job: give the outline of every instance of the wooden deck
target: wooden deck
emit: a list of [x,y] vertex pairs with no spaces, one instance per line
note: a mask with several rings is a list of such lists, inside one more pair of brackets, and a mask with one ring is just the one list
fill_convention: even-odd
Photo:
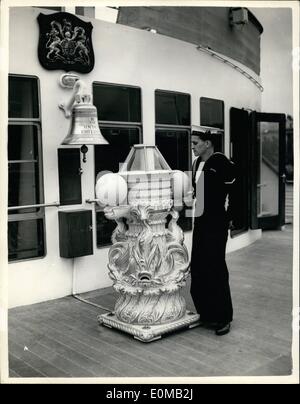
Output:
[[[288,225],[284,231],[265,231],[261,240],[248,247],[227,255],[234,307],[234,319],[231,333],[221,337],[215,336],[213,331],[199,327],[174,333],[152,343],[142,343],[123,333],[98,325],[96,316],[105,311],[70,297],[24,307],[9,310],[9,355],[10,377],[172,377],[289,375],[291,371],[292,309],[292,226]],[[112,310],[115,298],[112,288],[92,292],[80,296]],[[185,293],[189,308],[193,307],[187,288]]]

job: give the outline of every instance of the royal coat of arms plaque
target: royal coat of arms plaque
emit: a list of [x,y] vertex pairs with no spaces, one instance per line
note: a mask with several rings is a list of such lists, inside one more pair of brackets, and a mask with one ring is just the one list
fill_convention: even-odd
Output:
[[64,12],[59,12],[48,15],[41,14],[37,17],[40,29],[38,52],[39,61],[44,68],[50,70],[61,69],[65,71],[76,71],[82,73],[88,73],[94,68],[94,54],[91,37],[93,27],[91,23],[82,20],[72,14]]

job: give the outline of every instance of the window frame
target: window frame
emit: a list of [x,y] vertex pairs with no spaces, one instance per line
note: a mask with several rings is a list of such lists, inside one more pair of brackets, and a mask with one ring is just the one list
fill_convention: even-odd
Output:
[[[189,97],[190,106],[189,111],[189,115],[190,125],[182,125],[176,124],[178,125],[170,124],[161,124],[156,122],[156,112],[155,115],[155,137],[156,135],[156,130],[169,130],[174,131],[187,130],[191,135],[191,126],[192,128],[191,121],[191,95],[188,93],[181,92],[179,91],[159,89],[155,89],[154,92],[154,113],[156,110],[156,93],[158,92],[176,94],[185,95]],[[190,171],[192,168],[192,151],[191,147],[189,149],[188,164]]]
[[[140,90],[140,112],[141,120],[140,122],[122,121],[116,121],[102,120],[98,119],[98,123],[100,128],[100,130],[105,129],[113,128],[120,129],[138,129],[139,133],[139,143],[143,143],[143,126],[142,121],[143,123],[142,94],[142,88],[138,86],[116,83],[97,81],[93,81],[92,85],[93,93],[94,97],[94,86],[98,84],[99,85],[103,85],[115,87],[119,87],[134,88]],[[100,244],[98,242],[97,233],[95,242],[97,250],[98,249],[106,248],[112,245],[111,241],[107,243]],[[97,226],[97,214],[103,212],[104,208],[100,207],[96,202],[94,205],[95,218],[96,222],[96,228]],[[95,163],[94,164],[94,184],[96,184],[96,180]],[[94,156],[95,158],[96,148],[94,148]],[[96,199],[96,193],[95,196]]]
[[[187,128],[191,129],[191,94],[183,92],[178,91],[161,89],[158,88],[154,90],[154,107],[155,123],[155,127],[158,125],[162,127],[164,126],[171,127],[189,127]],[[156,120],[157,119],[156,114],[156,93],[158,92],[168,94],[176,94],[184,96],[185,95],[189,97],[189,120],[190,124],[189,125],[171,124],[165,124],[157,123]]]
[[[191,103],[191,98],[192,100],[191,94],[172,90],[155,89],[154,94],[154,100],[155,122],[155,144],[156,142],[156,132],[160,130],[170,131],[174,132],[187,131],[189,136],[191,135],[191,126],[192,128],[191,121],[191,108],[192,104]],[[156,116],[156,96],[157,92],[176,94],[185,95],[189,97],[189,117],[190,125],[170,124],[161,124],[156,122],[157,117]],[[188,154],[188,171],[192,171],[192,151],[191,144],[189,141]],[[193,230],[190,228],[188,229],[183,229],[184,232]],[[180,213],[184,211],[184,209],[180,212]],[[173,169],[176,170],[176,168]],[[187,218],[190,219],[192,218]]]
[[[38,166],[38,173],[39,199],[37,204],[44,204],[44,196],[43,175],[43,170],[42,163],[40,157],[42,150],[41,131],[41,127],[35,122],[33,123],[28,121],[24,122],[19,121],[17,122],[10,122],[10,118],[7,126],[33,126],[37,128],[37,140],[38,156],[37,160],[31,160],[33,162],[37,162]],[[39,212],[34,212],[26,213],[13,213],[9,214],[9,222],[11,217],[19,217],[23,215],[28,215],[31,213],[35,214]],[[17,164],[17,163],[30,162],[29,160],[8,160],[8,163]],[[38,210],[45,209],[40,207],[39,207]],[[12,212],[19,209],[15,208]]]
[[[35,79],[37,86],[38,110],[38,118],[12,118],[8,117],[8,121],[7,132],[10,125],[11,126],[34,126],[37,130],[37,146],[38,154],[37,156],[38,172],[39,199],[38,204],[44,204],[44,199],[43,156],[42,134],[41,119],[41,108],[40,85],[39,77],[33,75],[13,74],[9,74],[7,79],[14,78]],[[34,257],[16,259],[10,260],[8,258],[8,263],[14,263],[45,258],[47,254],[46,232],[45,207],[37,207],[37,212],[19,213],[15,213],[18,209],[11,210],[12,214],[8,210],[8,222],[16,222],[30,220],[36,220],[43,219],[43,255]],[[8,164],[11,162],[8,159]],[[23,160],[17,160],[21,162]]]
[[14,220],[14,222],[16,221],[20,222],[22,221],[33,220],[37,220],[42,219],[43,221],[43,233],[42,231],[44,243],[43,247],[44,253],[43,255],[25,258],[21,258],[10,260],[8,258],[8,264],[13,264],[22,262],[27,261],[40,260],[45,258],[47,254],[46,234],[46,229],[45,218],[44,216],[40,218],[35,217],[31,218],[30,217],[18,220]]
[[31,79],[35,79],[37,84],[37,88],[38,108],[38,117],[36,118],[27,118],[21,117],[23,118],[19,118],[11,117],[13,118],[8,117],[8,121],[16,121],[16,122],[20,121],[33,122],[37,122],[41,124],[41,98],[40,93],[41,95],[40,82],[39,77],[35,75],[15,74],[10,74],[9,72],[8,77],[8,81],[10,77],[11,78],[22,78],[27,79],[25,78]]
[[[200,126],[204,127],[217,129],[225,131],[225,104],[224,100],[219,99],[215,98],[201,96],[199,99],[200,124]],[[216,101],[220,101],[222,104],[223,125],[223,128],[215,127],[217,126],[212,126],[202,125],[201,114],[201,108],[202,110],[201,104],[201,100],[203,100],[204,99]]]
[[[112,124],[108,124],[108,121],[98,121],[100,128],[100,130],[103,129],[115,128],[120,129],[138,129],[139,133],[139,141],[142,142],[143,133],[142,132],[142,128],[141,126],[133,125],[130,124],[125,126],[125,125]],[[111,245],[113,245],[111,241],[106,243],[98,244],[98,239],[96,233],[96,247],[97,249],[106,248]],[[98,213],[102,213],[104,211],[104,207],[101,207],[96,203],[94,207],[96,219],[96,227],[97,225],[97,215]],[[96,185],[96,173],[94,169],[94,182]],[[94,150],[94,155],[96,152],[96,147]],[[105,122],[105,124],[101,124],[101,122]],[[96,197],[96,192],[95,194],[95,199]]]
[[[191,126],[187,126],[169,125],[155,125],[155,137],[156,135],[156,131],[164,131],[180,132],[184,132],[184,131],[188,132],[189,136],[191,136]],[[192,168],[192,150],[189,141],[188,156],[188,169],[191,170]]]
[[141,120],[140,122],[132,121],[118,121],[100,120],[98,116],[98,120],[99,126],[101,125],[108,124],[106,123],[113,125],[115,124],[120,125],[125,125],[129,124],[140,125],[142,128],[143,116],[143,110],[142,106],[143,104],[142,97],[143,93],[142,92],[142,88],[138,86],[119,83],[115,83],[98,81],[94,81],[92,82],[92,86],[93,100],[94,98],[94,84],[103,85],[115,87],[121,87],[132,88],[140,90],[140,110]]
[[[201,96],[199,99],[199,117],[200,127],[206,130],[210,130],[212,132],[216,131],[221,133],[222,138],[222,142],[221,144],[222,148],[221,152],[225,154],[225,104],[224,100],[205,96]],[[201,104],[201,100],[203,100],[204,99],[212,100],[214,101],[218,101],[222,103],[223,126],[223,128],[212,126],[202,125],[201,116],[201,108],[202,110]]]
[[[143,140],[143,138],[142,127],[134,124],[124,125],[120,125],[106,121],[105,122],[105,124],[101,123],[104,122],[104,121],[98,121],[98,122],[100,129],[108,129],[112,128],[121,129],[138,129],[139,133],[139,141],[142,142]],[[96,184],[96,174],[94,169],[94,181]],[[97,149],[94,149],[94,154],[96,150]]]

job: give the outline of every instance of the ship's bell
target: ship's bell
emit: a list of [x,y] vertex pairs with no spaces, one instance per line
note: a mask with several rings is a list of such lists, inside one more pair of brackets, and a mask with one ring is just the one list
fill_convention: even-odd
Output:
[[91,95],[88,94],[84,95],[77,94],[75,98],[75,102],[72,109],[71,125],[68,134],[65,138],[61,144],[64,145],[103,145],[108,143],[104,138],[101,133],[98,123],[97,111],[96,107],[92,104],[91,99]]

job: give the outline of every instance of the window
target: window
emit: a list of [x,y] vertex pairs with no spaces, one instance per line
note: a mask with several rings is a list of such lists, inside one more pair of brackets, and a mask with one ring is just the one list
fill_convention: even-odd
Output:
[[189,130],[185,129],[167,129],[157,128],[156,133],[156,143],[160,151],[172,169],[177,169],[183,171],[189,171],[190,167],[189,164],[190,134]]
[[98,110],[98,118],[100,122],[103,121],[131,123],[138,123],[140,126],[141,120],[141,92],[139,88],[108,84],[94,84],[93,89],[93,96],[94,104]]
[[39,119],[38,91],[38,84],[36,79],[30,78],[24,78],[24,76],[10,76],[9,81],[9,118],[20,118],[28,120],[29,119]]
[[[155,93],[156,137],[156,145],[169,165],[173,170],[177,169],[183,171],[190,171],[191,167],[190,124],[191,126],[190,113],[190,95],[181,93],[171,92],[156,90]],[[192,230],[192,221],[190,217],[185,217],[186,207],[180,213],[180,217],[178,223],[183,230]]]
[[[101,172],[105,171],[118,172],[120,164],[124,162],[132,146],[141,142],[142,136],[141,111],[141,92],[140,88],[121,85],[117,85],[102,83],[93,83],[93,96],[94,104],[97,108],[98,112],[99,125],[103,136],[110,144],[95,146],[95,180]],[[99,247],[111,244],[111,236],[116,225],[114,221],[107,220],[104,215],[103,210],[96,204],[97,238],[97,246]]]
[[8,150],[9,170],[8,193],[8,203],[9,207],[14,206],[28,205],[40,203],[38,157],[38,126],[31,124],[9,124],[8,129]]
[[44,208],[35,205],[43,204],[43,182],[41,156],[41,127],[39,109],[38,81],[35,77],[9,75],[9,114],[8,137],[8,205],[9,209],[8,224],[8,247],[9,261],[41,257],[45,255],[44,218]]
[[155,93],[155,106],[156,124],[176,125],[183,126],[190,126],[191,123],[190,118],[190,95],[186,94],[171,92],[157,90]]
[[216,141],[214,149],[215,152],[224,152],[224,102],[221,100],[214,99],[202,97],[200,99],[200,124],[205,129],[209,130],[216,135]]
[[108,145],[98,146],[95,147],[96,152],[95,165],[95,175],[97,176],[99,172],[107,170],[111,171],[115,173],[119,171],[120,164],[124,162],[129,152],[132,145],[139,143],[140,139],[140,128],[136,127],[129,127],[125,128],[115,127],[109,127],[101,126],[101,132],[103,136],[109,143]]
[[224,102],[221,100],[214,99],[202,97],[200,99],[200,120],[201,126],[205,126],[212,127],[224,130]]
[[75,7],[75,14],[78,15],[85,16],[91,18],[95,18],[95,7]]

